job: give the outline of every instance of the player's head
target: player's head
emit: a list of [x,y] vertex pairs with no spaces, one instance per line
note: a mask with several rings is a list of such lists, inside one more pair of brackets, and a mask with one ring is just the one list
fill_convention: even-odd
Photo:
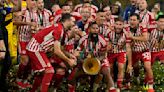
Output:
[[54,4],[51,8],[52,12],[57,12],[60,8],[61,7],[57,4]]
[[110,6],[107,6],[103,7],[103,10],[105,13],[106,18],[110,20],[111,11]]
[[44,8],[44,1],[42,0],[36,0],[37,7],[39,10],[43,10]]
[[129,21],[130,23],[131,28],[135,28],[139,25],[140,21],[140,18],[138,14],[134,13],[135,14],[131,14],[130,17]]
[[26,1],[27,5],[27,8],[30,9],[37,9],[36,0],[28,0]]
[[70,30],[67,31],[67,34],[69,39],[74,38],[77,32],[78,31],[79,31],[78,27],[79,26],[76,25],[72,26]]
[[104,24],[106,18],[105,17],[105,12],[103,10],[99,10],[97,14],[96,15],[96,22],[99,26],[100,25]]
[[95,34],[98,34],[99,32],[99,27],[97,23],[95,22],[90,22],[89,27],[88,25],[89,31],[88,29],[89,33]]
[[137,4],[137,0],[130,0],[131,5],[136,5]]
[[98,38],[99,28],[98,24],[95,22],[91,22],[88,27],[89,28],[88,32],[89,31],[90,38],[97,42]]
[[159,15],[158,19],[157,20],[157,25],[158,27],[157,28],[161,29],[159,30],[164,30],[164,15]]
[[122,17],[119,17],[115,19],[115,25],[114,23],[115,32],[117,33],[121,33],[123,29],[124,22]]
[[71,26],[72,28],[75,24],[75,18],[71,16],[73,15],[71,15],[67,13],[66,14],[62,14],[61,22],[62,22],[65,29],[67,30],[71,29]]
[[139,10],[141,11],[145,11],[143,10],[147,9],[147,7],[148,5],[146,0],[140,0],[139,3]]
[[156,13],[158,13],[160,10],[160,4],[158,3],[156,3],[153,8]]
[[67,13],[71,13],[71,8],[68,4],[64,4],[62,7],[62,12],[63,14]]
[[82,15],[82,19],[85,23],[91,15],[91,12],[89,8],[82,8],[82,11],[81,9],[80,14]]

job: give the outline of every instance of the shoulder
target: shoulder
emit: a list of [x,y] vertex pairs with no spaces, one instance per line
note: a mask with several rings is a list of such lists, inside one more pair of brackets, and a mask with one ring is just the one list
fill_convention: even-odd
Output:
[[139,26],[139,30],[141,30],[143,32],[148,32],[148,29],[146,24],[142,24],[142,22]]
[[50,15],[52,15],[51,11],[47,9],[44,9],[44,11]]
[[108,44],[107,43],[105,39],[102,35],[97,36],[99,37],[99,39],[100,43],[104,46]]

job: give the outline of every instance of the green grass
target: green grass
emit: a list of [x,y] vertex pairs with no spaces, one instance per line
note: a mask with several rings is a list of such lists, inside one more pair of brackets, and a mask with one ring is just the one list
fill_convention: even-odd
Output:
[[[164,92],[164,65],[160,65],[159,61],[158,63],[157,61],[153,66],[154,79],[155,83],[154,87],[156,92]],[[10,92],[18,92],[18,90],[15,84],[16,76],[16,72],[18,68],[19,67],[13,66],[10,71],[9,73],[8,82],[10,82],[9,85],[10,85],[10,89],[8,90],[13,90]],[[142,67],[140,70],[140,78],[141,84],[139,85],[134,85],[137,83],[133,82],[133,84],[132,89],[130,91],[126,90],[122,91],[123,92],[147,92],[143,90],[143,85],[142,83],[144,79],[144,70]],[[76,92],[89,92],[87,91],[91,88],[89,88],[89,84],[88,83],[84,83],[83,85],[78,86],[76,90],[78,91]],[[65,80],[60,87],[61,88],[57,91],[60,92],[67,92],[67,84],[66,80]],[[19,91],[20,92],[28,92],[29,89],[27,89]],[[98,92],[103,92],[102,90]],[[51,90],[50,92],[52,92]]]

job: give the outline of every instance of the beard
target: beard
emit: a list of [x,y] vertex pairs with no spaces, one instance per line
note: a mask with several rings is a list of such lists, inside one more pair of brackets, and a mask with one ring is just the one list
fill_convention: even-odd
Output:
[[95,42],[96,44],[98,41],[98,33],[90,33],[89,38],[90,36],[91,41]]
[[116,29],[116,33],[118,33],[118,34],[123,32],[123,30],[121,29]]

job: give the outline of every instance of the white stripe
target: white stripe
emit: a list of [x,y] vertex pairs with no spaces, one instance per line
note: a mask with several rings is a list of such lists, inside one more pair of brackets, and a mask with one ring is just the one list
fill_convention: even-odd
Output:
[[43,68],[44,66],[44,68],[48,66],[46,64],[39,52],[35,52],[35,54],[37,58],[42,66]]

